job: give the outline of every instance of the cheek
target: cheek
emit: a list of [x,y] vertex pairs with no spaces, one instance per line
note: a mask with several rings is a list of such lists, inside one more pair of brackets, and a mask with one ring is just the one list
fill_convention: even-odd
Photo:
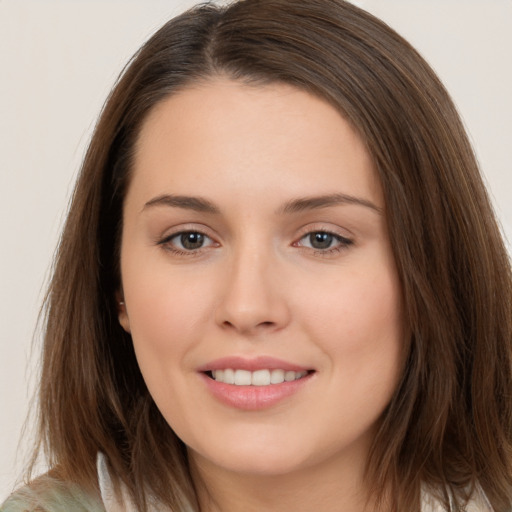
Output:
[[387,382],[392,388],[396,383],[400,371],[403,354],[402,301],[397,277],[389,268],[376,265],[372,269],[347,275],[342,279],[333,282],[323,294],[318,292],[310,294],[317,300],[306,301],[303,305],[304,328],[309,330],[311,337],[316,340],[322,350],[326,353],[332,364],[345,383],[359,383],[364,387],[376,387],[381,382]]
[[125,294],[130,316],[131,335],[138,364],[147,387],[156,404],[170,425],[180,424],[181,418],[186,412],[186,404],[182,404],[183,397],[187,396],[186,379],[188,375],[187,356],[200,342],[203,336],[198,318],[203,314],[204,308],[199,295],[189,288],[184,293],[173,279],[157,280],[152,283],[150,279],[144,280],[141,275],[137,283],[133,282],[133,288],[128,284]]
[[332,280],[326,288],[309,294],[310,300],[306,300],[304,304],[304,313],[311,319],[326,338],[332,337],[335,333],[342,334],[345,342],[350,344],[351,340],[355,343],[363,338],[367,338],[369,342],[373,339],[385,337],[387,333],[393,339],[400,338],[401,332],[402,315],[401,296],[397,280],[393,274],[384,270],[380,275],[376,271],[369,273],[360,272],[351,274],[339,280]]
[[200,327],[202,323],[199,319],[206,314],[207,307],[205,294],[194,279],[184,279],[177,276],[167,268],[158,268],[158,265],[138,265],[138,269],[132,268],[129,261],[125,261],[123,287],[132,338],[139,363],[143,372],[150,374],[154,368],[165,367],[179,362],[181,354],[196,343],[201,337]]

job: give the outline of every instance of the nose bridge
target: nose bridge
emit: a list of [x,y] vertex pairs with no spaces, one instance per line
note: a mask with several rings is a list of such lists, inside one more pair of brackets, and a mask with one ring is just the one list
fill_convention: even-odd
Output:
[[269,245],[252,240],[247,242],[238,244],[234,249],[227,268],[223,297],[219,306],[218,317],[219,323],[226,327],[233,328],[240,332],[248,333],[280,328],[287,322],[288,316],[287,307],[283,291],[278,282],[278,258],[274,251]]

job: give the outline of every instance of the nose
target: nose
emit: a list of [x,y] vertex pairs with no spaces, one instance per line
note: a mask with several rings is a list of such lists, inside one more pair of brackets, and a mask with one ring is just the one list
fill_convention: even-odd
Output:
[[283,281],[283,277],[275,257],[267,251],[249,247],[233,256],[223,276],[223,292],[216,311],[216,321],[221,328],[229,330],[248,336],[255,336],[280,330],[287,325],[290,320],[290,314]]

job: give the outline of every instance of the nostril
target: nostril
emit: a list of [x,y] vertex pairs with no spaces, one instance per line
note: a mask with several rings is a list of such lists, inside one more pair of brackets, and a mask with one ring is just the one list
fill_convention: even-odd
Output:
[[[271,327],[275,325],[275,322],[271,321],[265,321],[254,324],[257,327]],[[226,327],[236,327],[235,323],[234,323],[230,321],[226,320],[221,324],[224,325]]]

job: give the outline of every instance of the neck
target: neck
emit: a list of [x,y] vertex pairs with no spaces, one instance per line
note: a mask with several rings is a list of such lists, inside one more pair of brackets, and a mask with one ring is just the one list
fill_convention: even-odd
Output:
[[363,512],[374,509],[370,505],[368,491],[364,479],[364,467],[359,464],[347,464],[344,468],[340,468],[339,461],[305,468],[284,474],[254,474],[231,471],[215,466],[205,459],[196,454],[190,454],[191,471],[196,486],[201,512],[260,512],[264,510],[268,512],[309,512],[314,509],[324,512]]

